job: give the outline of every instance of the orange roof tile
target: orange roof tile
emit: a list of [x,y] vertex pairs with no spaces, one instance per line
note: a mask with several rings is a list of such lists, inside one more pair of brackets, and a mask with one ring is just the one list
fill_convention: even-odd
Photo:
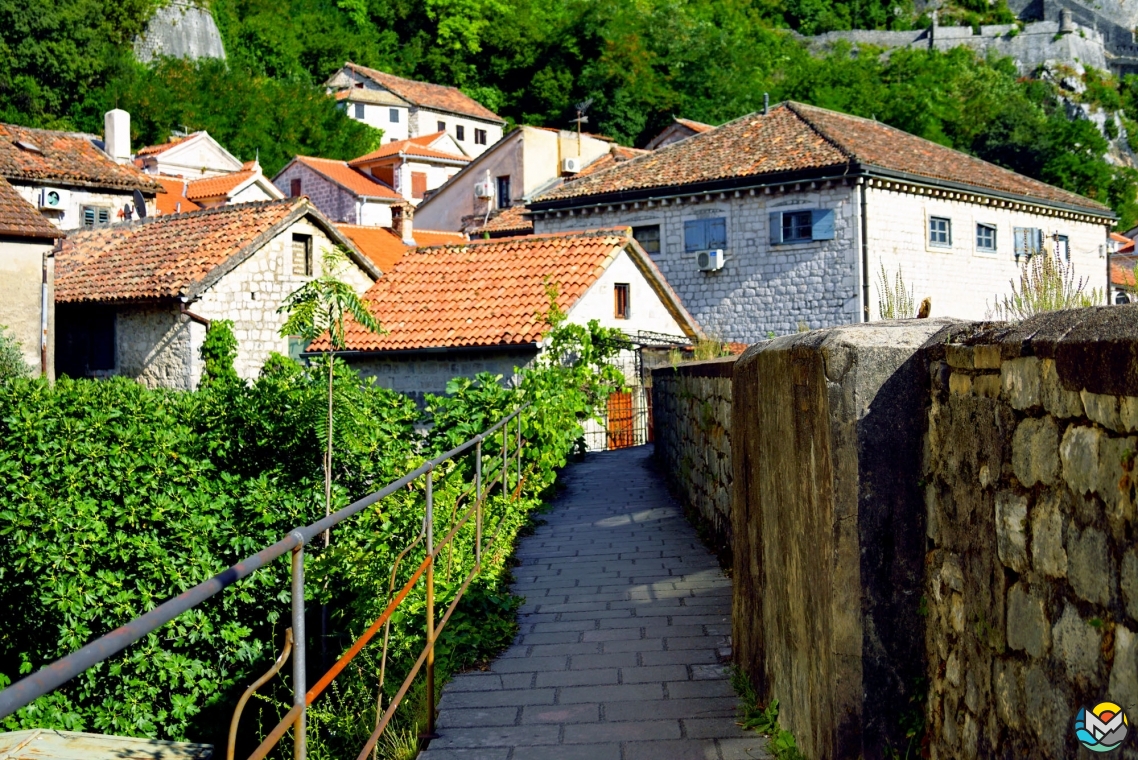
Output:
[[231,191],[244,182],[257,174],[255,170],[244,170],[221,175],[190,181],[186,195],[190,199],[196,201],[228,195]]
[[441,151],[428,146],[443,133],[436,134],[403,140],[390,142],[369,153],[349,161],[348,165],[354,167],[366,164],[380,159],[402,154],[430,158],[441,159],[453,162],[468,163],[471,159],[467,156]]
[[1111,257],[1111,281],[1113,285],[1125,288],[1135,288],[1137,284],[1135,275],[1135,267],[1138,266],[1138,257],[1131,255],[1115,255]]
[[595,160],[580,171],[566,180],[571,182],[594,173],[651,152],[650,150],[639,149],[616,145],[613,145],[608,153]]
[[131,163],[118,164],[94,144],[95,137],[87,134],[27,128],[9,124],[0,124],[0,176],[12,181],[56,182],[65,185],[132,190],[137,189],[147,193],[162,193],[162,186]]
[[678,124],[682,125],[698,133],[705,132],[715,128],[713,125],[708,124],[692,120],[677,117],[673,120]]
[[166,193],[156,195],[156,210],[159,215],[165,215],[189,212],[198,210],[200,206],[186,197],[187,182],[181,178],[160,176],[155,179],[165,188]]
[[572,199],[713,183],[736,179],[823,169],[882,171],[968,186],[1052,204],[1080,208],[1107,216],[1112,212],[1104,204],[1027,177],[960,152],[872,120],[793,102],[771,108],[768,114],[752,114],[551,190],[536,200],[531,207],[553,204],[560,207]]
[[[558,289],[557,305],[567,313],[623,249],[627,250],[678,319],[695,331],[694,324],[654,265],[628,235],[625,229],[476,241],[419,249],[402,257],[365,295],[369,308],[387,332],[376,336],[351,321],[347,330],[346,351],[415,350],[429,348],[479,347],[528,345],[539,341],[549,326],[544,317],[549,307],[545,284],[553,283]],[[328,350],[329,344],[325,335],[309,346],[312,351]]]
[[388,272],[412,247],[404,245],[401,239],[390,228],[347,224],[336,224],[337,229],[353,241],[362,252],[383,272]]
[[402,197],[387,185],[351,167],[344,161],[302,156],[297,156],[295,160],[300,162],[358,196],[362,196],[402,200]]
[[[151,217],[122,224],[73,232],[56,258],[56,302],[115,302],[170,299],[194,296],[235,265],[260,248],[266,237],[309,214],[339,242],[347,243],[304,197],[273,201],[236,204],[181,214]],[[353,257],[361,264],[358,249],[352,248]],[[369,261],[364,268],[374,270]]]
[[48,240],[65,237],[63,233],[41,214],[12,187],[7,181],[0,177],[0,235]]
[[504,123],[500,117],[456,88],[407,79],[349,62],[344,65],[351,70],[368,78],[412,104],[426,108],[464,115],[484,120]]
[[162,144],[143,147],[136,151],[136,156],[150,156],[157,155],[166,151],[197,136],[201,132],[196,132],[180,137],[171,137],[167,142]]
[[465,236],[460,232],[417,229],[416,227],[413,231],[413,236],[418,246],[423,247],[430,247],[447,245],[460,243],[466,240]]
[[531,218],[525,206],[515,205],[500,211],[491,217],[486,224],[473,227],[470,231],[471,237],[481,237],[484,233],[494,237],[500,237],[506,234],[529,234],[533,232],[534,226]]

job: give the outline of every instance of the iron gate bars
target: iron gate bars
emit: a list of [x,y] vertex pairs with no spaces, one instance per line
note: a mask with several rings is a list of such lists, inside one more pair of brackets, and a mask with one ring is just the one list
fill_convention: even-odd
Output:
[[[286,553],[291,553],[291,576],[293,660],[293,707],[252,757],[262,757],[291,726],[295,726],[295,760],[306,759],[306,707],[380,628],[425,571],[428,577],[428,600],[427,645],[360,757],[364,758],[379,737],[424,661],[428,661],[428,683],[433,687],[433,656],[435,641],[472,579],[481,571],[482,547],[482,502],[495,483],[482,492],[482,444],[501,428],[503,447],[501,478],[503,495],[509,495],[508,426],[514,418],[518,423],[515,454],[517,458],[517,497],[521,486],[521,413],[529,407],[527,403],[500,420],[496,424],[373,493],[308,526],[293,530],[286,537],[79,649],[0,691],[0,719],[8,716],[121,650]],[[310,691],[305,688],[304,546],[317,536],[426,475],[427,502],[425,523],[428,539],[428,555],[379,619]],[[472,504],[440,545],[433,545],[433,470],[469,450],[476,447],[476,493]],[[440,549],[450,542],[475,512],[477,537],[476,564],[436,629],[433,619],[433,566]],[[433,731],[433,688],[429,688],[429,732]],[[493,543],[504,522],[503,518],[489,543]]]

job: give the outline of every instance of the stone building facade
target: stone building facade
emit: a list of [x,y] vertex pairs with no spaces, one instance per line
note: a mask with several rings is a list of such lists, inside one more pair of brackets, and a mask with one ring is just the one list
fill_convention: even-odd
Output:
[[402,196],[389,186],[349,166],[347,162],[334,160],[297,156],[273,178],[273,184],[284,194],[290,196],[306,196],[326,216],[334,222],[358,225],[390,227],[392,223],[391,205],[402,202]]

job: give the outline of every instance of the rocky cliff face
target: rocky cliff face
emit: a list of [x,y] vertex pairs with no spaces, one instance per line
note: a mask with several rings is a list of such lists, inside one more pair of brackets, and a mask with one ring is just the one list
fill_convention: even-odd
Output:
[[185,0],[172,0],[169,4],[157,10],[149,23],[145,32],[134,43],[135,56],[140,62],[148,63],[164,56],[192,60],[206,58],[225,59],[225,51],[220,33],[209,9]]

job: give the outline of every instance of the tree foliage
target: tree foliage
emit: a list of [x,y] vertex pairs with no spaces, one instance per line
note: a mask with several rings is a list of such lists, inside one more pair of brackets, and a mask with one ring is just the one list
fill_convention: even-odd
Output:
[[207,329],[206,335],[200,350],[200,355],[204,365],[200,385],[237,382],[239,378],[234,367],[238,345],[233,332],[233,322],[229,320],[213,320]]

